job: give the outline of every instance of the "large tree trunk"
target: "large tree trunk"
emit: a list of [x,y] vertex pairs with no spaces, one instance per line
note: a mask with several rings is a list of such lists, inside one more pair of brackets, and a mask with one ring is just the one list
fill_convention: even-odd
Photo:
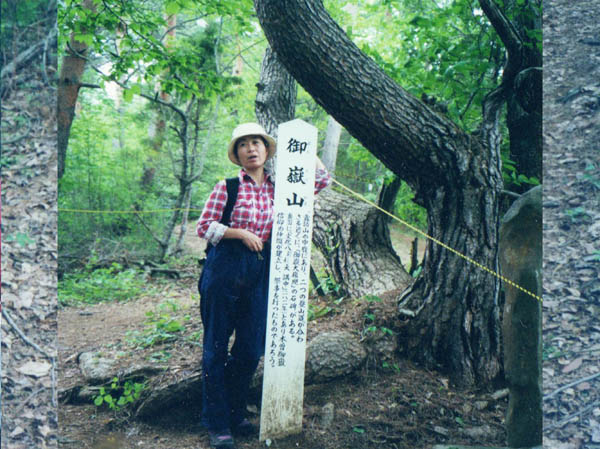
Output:
[[384,214],[365,203],[358,202],[354,198],[327,188],[319,194],[319,199],[315,204],[315,210],[313,234],[313,241],[326,259],[329,271],[336,282],[341,285],[344,292],[352,297],[359,298],[368,294],[377,295],[387,291],[407,288],[413,280],[406,272],[392,246],[387,221]]
[[[346,294],[356,297],[407,287],[410,280],[391,244],[385,217],[375,209],[348,196],[327,189],[319,194],[315,203],[313,242],[324,255],[330,273]],[[267,49],[263,62],[256,101],[256,114],[260,122],[271,135],[276,135],[278,124],[292,119],[295,105],[295,82],[271,50]]]
[[[66,159],[66,155],[71,127],[74,117],[78,94],[81,87],[81,78],[85,69],[88,46],[82,42],[76,40],[71,35],[69,47],[63,59],[61,70],[59,76],[57,90],[57,144],[58,166],[58,178],[60,179],[64,174]],[[84,0],[82,7],[95,12],[95,6],[92,0]]]
[[[351,42],[318,1],[288,1],[284,5],[274,0],[254,0],[258,16],[267,38],[286,68],[318,103],[391,170],[402,178],[415,190],[417,201],[428,210],[430,235],[492,269],[497,270],[498,213],[497,198],[502,186],[499,167],[499,149],[466,134],[447,118],[438,114],[401,88]],[[417,315],[407,321],[404,333],[407,353],[430,366],[440,367],[449,373],[454,383],[465,386],[493,379],[500,371],[498,298],[499,280],[429,240],[422,275],[404,297],[403,308],[410,307]]]

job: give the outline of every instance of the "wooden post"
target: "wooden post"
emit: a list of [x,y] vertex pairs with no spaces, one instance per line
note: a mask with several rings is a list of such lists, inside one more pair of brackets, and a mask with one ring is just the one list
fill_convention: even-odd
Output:
[[305,354],[307,327],[308,295],[311,244],[312,236],[317,136],[317,128],[303,121],[296,119],[279,125],[278,133],[273,225],[270,270],[269,297],[260,428],[259,440],[264,440],[299,433],[302,428]]

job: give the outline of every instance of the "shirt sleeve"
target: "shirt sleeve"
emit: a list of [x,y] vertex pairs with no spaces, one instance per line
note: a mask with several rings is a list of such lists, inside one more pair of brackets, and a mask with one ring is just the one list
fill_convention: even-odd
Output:
[[197,223],[196,229],[199,237],[203,238],[213,245],[217,245],[228,227],[220,223],[227,200],[227,194],[226,181],[223,180],[216,184],[205,205],[202,213]]
[[322,190],[331,184],[331,176],[327,170],[318,168],[315,173],[315,194],[319,193]]

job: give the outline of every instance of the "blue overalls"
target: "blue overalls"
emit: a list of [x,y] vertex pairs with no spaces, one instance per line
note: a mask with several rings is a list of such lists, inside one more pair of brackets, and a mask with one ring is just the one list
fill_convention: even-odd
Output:
[[[240,240],[222,240],[219,244],[209,251],[199,284],[201,299],[201,315],[204,328],[203,345],[203,364],[202,423],[210,431],[216,432],[236,427],[244,418],[250,382],[260,359],[264,352],[268,295],[269,266],[270,248],[266,243],[261,253],[251,252]],[[235,341],[228,355],[229,340],[235,330]]]

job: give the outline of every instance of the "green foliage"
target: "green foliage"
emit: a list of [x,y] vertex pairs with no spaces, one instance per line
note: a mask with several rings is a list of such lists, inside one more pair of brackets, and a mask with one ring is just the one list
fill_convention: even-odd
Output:
[[316,320],[327,315],[333,311],[333,308],[327,305],[320,305],[320,306],[310,303],[309,303],[307,315],[309,321]]
[[366,310],[363,316],[364,318],[364,328],[362,332],[365,337],[370,336],[376,336],[380,335],[387,336],[394,336],[395,334],[393,330],[385,326],[378,326],[376,323],[377,319],[375,314],[370,306],[375,303],[381,302],[383,300],[379,296],[373,295],[366,295],[360,299],[363,301],[366,301],[369,306]]
[[67,306],[83,303],[92,304],[107,301],[129,301],[145,293],[151,293],[142,277],[142,273],[133,269],[124,269],[119,263],[114,263],[108,268],[91,269],[95,261],[93,257],[87,267],[83,270],[66,274],[63,279],[58,281],[58,300],[60,305]]
[[22,45],[33,44],[32,36],[36,35],[27,29],[32,26],[39,25],[40,20],[48,17],[48,2],[45,0],[30,0],[26,1],[12,0],[3,0],[0,5],[0,16],[3,18],[0,22],[0,39],[3,65],[10,62],[18,53],[27,47],[21,48]]
[[550,346],[544,345],[542,356],[543,360],[549,360],[557,358],[562,356],[566,353],[561,349],[555,346]]
[[376,295],[366,295],[361,299],[363,300],[370,304],[374,303],[375,302],[381,302],[382,300],[382,298]]
[[99,407],[105,404],[113,411],[118,412],[124,407],[135,402],[140,396],[143,391],[146,387],[146,383],[139,383],[128,380],[121,387],[118,377],[114,377],[109,387],[107,388],[103,386],[101,387],[98,395],[94,399],[94,404]]
[[580,222],[581,221],[585,219],[590,217],[590,215],[586,209],[585,208],[580,206],[580,207],[573,208],[565,210],[564,214],[569,217],[570,217],[572,223]]
[[423,265],[419,265],[414,271],[413,270],[412,277],[417,278],[421,272],[423,267],[421,266]]
[[5,168],[7,168],[17,163],[22,160],[22,156],[20,155],[0,155],[0,169]]
[[[208,133],[208,123],[217,105],[216,94],[234,104],[234,90],[241,80],[218,66],[219,44],[228,48],[233,44],[221,34],[256,33],[250,23],[252,3],[246,0],[193,2],[179,0],[166,3],[165,9],[177,12],[177,30],[174,38],[166,38],[167,24],[160,9],[149,3],[107,1],[96,11],[85,11],[78,2],[68,2],[58,15],[63,39],[72,32],[90,43],[92,54],[101,54],[112,62],[103,67],[105,77],[88,70],[85,75],[87,81],[102,84],[103,90],[82,90],[79,97],[81,108],[72,127],[65,174],[59,185],[59,208],[86,212],[62,212],[59,216],[59,249],[72,257],[59,259],[59,272],[69,269],[65,262],[85,257],[100,238],[104,255],[126,252],[133,258],[155,258],[162,254],[157,239],[164,240],[167,226],[183,182],[202,172],[202,180],[193,186],[190,219],[194,220],[216,181],[236,172],[223,150],[227,137]],[[158,98],[158,91],[171,94],[167,102],[187,114],[187,123],[170,108],[139,100],[139,96]],[[125,104],[108,90],[110,80],[118,80],[126,89],[122,90]],[[216,127],[225,126],[225,135],[232,129],[224,123],[236,119],[229,116]],[[159,119],[164,119],[165,131],[159,134],[156,127]],[[132,210],[153,211],[141,214],[144,226]],[[220,19],[218,14],[232,14]],[[64,50],[66,41],[58,45]],[[253,99],[246,108],[251,110]]]
[[399,374],[401,373],[401,369],[398,363],[393,363],[385,362],[385,360],[382,364],[382,368],[385,370],[392,370],[397,373]]
[[600,177],[598,177],[598,171],[593,163],[589,163],[585,168],[584,172],[581,176],[582,180],[591,184],[595,189],[600,189]]
[[[214,45],[214,23],[205,28],[205,24],[220,16],[231,16],[239,33],[250,30],[251,2],[244,0],[230,0],[226,2],[215,0],[202,2],[175,0],[167,1],[162,9],[151,2],[124,2],[116,0],[104,1],[93,10],[86,9],[81,3],[68,0],[64,8],[59,9],[58,22],[62,37],[58,47],[64,51],[67,39],[72,33],[75,39],[90,46],[93,52],[111,58],[110,72],[105,74],[104,80],[122,80],[126,75],[131,81],[128,85],[129,89],[124,91],[125,98],[130,99],[147,88],[153,95],[155,86],[160,85],[160,91],[179,96],[183,100],[189,99],[192,95],[201,97],[222,91],[231,80],[228,76],[218,73],[214,64],[214,51],[198,41],[199,36],[205,32]],[[165,16],[176,14],[178,22],[185,21],[187,38],[170,39],[166,31],[170,26]]]
[[505,152],[501,153],[502,163],[502,172],[504,183],[508,185],[520,186],[524,184],[532,187],[540,184],[539,180],[534,177],[528,177],[522,174],[519,174],[516,167],[515,162],[510,159]]
[[27,246],[35,243],[35,241],[26,234],[21,232],[17,232],[16,235],[12,234],[6,235],[4,239],[5,242],[11,242],[16,241],[21,247],[25,247]]
[[325,295],[339,296],[341,290],[341,284],[337,283],[337,281],[328,273],[323,268],[318,275],[322,279],[319,283],[318,287],[320,287]]
[[[179,308],[178,303],[168,300],[160,303],[155,311],[150,311],[146,312],[145,328],[141,333],[138,331],[131,331],[127,332],[127,339],[130,344],[136,347],[146,348],[174,340],[185,330],[185,322],[190,320],[190,315],[185,315],[182,320],[172,315],[172,313],[177,312]],[[163,352],[158,358],[164,360],[166,355]]]
[[425,209],[414,202],[414,191],[402,180],[401,186],[398,192],[394,206],[395,215],[405,221],[419,229],[423,230],[427,229],[427,213]]
[[327,8],[343,27],[351,31],[353,41],[368,55],[372,57],[385,72],[418,98],[424,94],[437,99],[437,103],[443,103],[449,116],[467,131],[475,130],[481,118],[481,103],[485,94],[496,87],[498,74],[504,62],[504,55],[501,43],[477,4],[454,1],[441,4],[432,0],[414,1],[379,2],[341,7],[337,2],[326,2]]

